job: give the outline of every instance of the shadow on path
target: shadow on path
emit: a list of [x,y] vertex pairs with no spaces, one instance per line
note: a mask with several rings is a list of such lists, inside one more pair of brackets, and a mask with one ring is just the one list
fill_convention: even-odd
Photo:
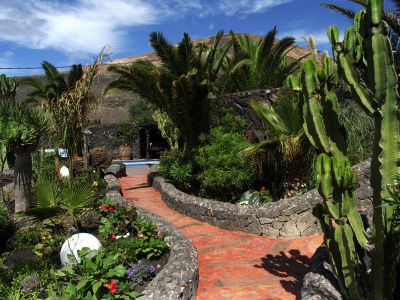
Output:
[[296,296],[296,299],[300,299],[300,295],[302,284],[303,278],[310,266],[311,259],[305,255],[302,255],[298,249],[292,249],[288,251],[289,255],[281,251],[279,255],[273,255],[269,254],[262,258],[262,264],[255,267],[264,268],[268,272],[278,277],[285,278],[280,280],[281,285],[287,292],[292,294]]
[[123,189],[127,190],[134,190],[144,188],[150,187],[148,183],[142,183],[140,184],[134,184],[136,185],[131,187],[125,188]]

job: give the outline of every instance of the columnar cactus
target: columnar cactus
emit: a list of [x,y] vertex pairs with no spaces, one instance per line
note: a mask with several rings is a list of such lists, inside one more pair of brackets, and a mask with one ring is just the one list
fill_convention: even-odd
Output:
[[[399,229],[392,223],[393,207],[385,205],[385,200],[391,200],[390,187],[396,183],[396,178],[399,174],[399,157],[400,151],[398,95],[397,88],[398,79],[394,67],[391,45],[387,36],[387,27],[382,18],[383,0],[366,0],[368,8],[357,13],[354,22],[354,27],[346,30],[343,42],[339,42],[339,30],[331,26],[327,32],[332,45],[335,63],[333,67],[328,57],[323,58],[323,69],[318,69],[315,61],[309,61],[304,64],[300,75],[293,75],[288,82],[296,90],[300,91],[304,102],[304,127],[309,140],[321,153],[315,165],[319,181],[319,191],[324,200],[322,205],[315,207],[315,213],[319,217],[325,236],[325,242],[329,250],[334,271],[338,277],[345,295],[351,299],[392,299],[396,277],[396,259],[399,254],[399,243],[395,231]],[[356,99],[364,110],[375,119],[375,132],[371,172],[374,211],[371,242],[367,237],[357,209],[357,201],[356,191],[358,184],[357,175],[351,170],[349,161],[346,155],[346,143],[336,115],[337,105],[335,86],[342,78],[346,81]],[[372,258],[372,270],[369,276],[363,258],[362,247],[369,252]]]
[[[374,117],[375,127],[375,134],[372,160],[371,165],[371,182],[373,190],[373,204],[374,208],[373,225],[373,244],[375,248],[372,252],[372,292],[371,299],[392,299],[395,286],[395,269],[396,265],[395,260],[398,253],[398,245],[392,224],[393,208],[385,205],[385,199],[390,199],[389,187],[396,183],[396,177],[399,173],[399,132],[398,105],[399,97],[397,89],[398,78],[394,66],[391,46],[387,36],[388,32],[386,23],[382,20],[383,0],[368,0],[366,9],[357,13],[354,22],[354,28],[347,28],[343,42],[339,42],[337,27],[330,27],[328,33],[331,42],[336,62],[340,73],[349,86],[362,108]],[[363,79],[357,66],[362,65],[366,71],[367,77]]]
[[363,224],[357,209],[358,200],[356,192],[358,185],[358,175],[352,171],[349,160],[346,156],[347,146],[343,129],[339,123],[337,114],[338,102],[335,92],[337,81],[337,74],[330,58],[326,55],[323,60],[323,69],[318,69],[315,59],[303,64],[301,73],[290,76],[289,81],[292,88],[301,91],[300,95],[303,101],[304,129],[309,141],[320,153],[317,158],[315,166],[318,182],[318,189],[324,200],[322,204],[316,206],[313,213],[319,218],[325,239],[325,243],[328,248],[333,269],[339,280],[343,294],[352,299],[362,299],[366,296],[365,284],[361,283],[367,280],[361,276],[364,267],[362,258],[363,254],[360,248],[371,249],[364,229]]

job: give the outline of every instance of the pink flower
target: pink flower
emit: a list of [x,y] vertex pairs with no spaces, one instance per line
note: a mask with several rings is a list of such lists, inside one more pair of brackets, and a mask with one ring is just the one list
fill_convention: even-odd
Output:
[[118,290],[119,287],[117,282],[115,280],[111,280],[108,284],[107,282],[107,288],[108,288],[110,293],[113,294],[115,294]]
[[137,236],[138,238],[142,238],[145,236],[141,233],[138,233]]
[[161,235],[160,231],[157,231],[156,236],[158,239]]
[[103,211],[107,210],[108,209],[108,205],[105,203],[102,204],[100,209]]
[[114,233],[111,237],[113,239],[117,239],[117,237]]

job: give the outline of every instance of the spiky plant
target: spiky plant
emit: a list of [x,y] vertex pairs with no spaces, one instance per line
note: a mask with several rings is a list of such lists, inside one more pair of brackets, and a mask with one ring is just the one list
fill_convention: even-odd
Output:
[[28,106],[24,103],[5,101],[0,101],[0,139],[9,149],[15,153],[16,159],[14,169],[14,188],[15,212],[25,211],[30,205],[30,192],[32,177],[32,159],[31,155],[39,145],[41,141],[51,129],[50,115],[42,109]]
[[114,91],[125,91],[138,94],[146,101],[167,114],[179,131],[184,141],[184,151],[187,156],[197,143],[201,134],[208,131],[210,126],[210,119],[211,101],[215,96],[214,84],[219,75],[227,49],[221,54],[218,48],[224,32],[218,33],[213,44],[210,48],[203,45],[195,48],[188,34],[185,33],[183,39],[175,46],[169,43],[161,33],[153,32],[150,36],[150,42],[160,61],[160,65],[156,65],[148,61],[139,61],[129,65],[113,65],[108,69],[118,74],[119,78],[109,84],[105,90],[105,94]]
[[229,73],[229,80],[227,90],[231,92],[251,90],[265,88],[281,87],[287,76],[296,70],[302,58],[292,61],[287,58],[287,53],[292,50],[295,44],[294,38],[290,37],[285,37],[280,40],[276,40],[277,28],[275,27],[265,35],[263,39],[254,39],[248,35],[242,35],[231,32],[231,36],[233,44],[233,52],[225,65],[225,73]]
[[33,193],[33,207],[24,212],[24,216],[29,216],[33,221],[40,222],[47,220],[51,221],[55,224],[61,219],[66,216],[71,216],[76,223],[77,217],[77,213],[82,210],[89,207],[94,203],[96,194],[92,187],[87,184],[76,179],[65,180],[61,180],[56,177],[42,177],[35,182],[32,189]]
[[82,77],[84,73],[82,65],[73,65],[66,77],[65,74],[59,72],[55,66],[49,62],[43,61],[42,65],[45,75],[45,81],[34,77],[30,77],[22,80],[21,84],[30,86],[32,89],[28,94],[28,100],[35,103],[51,108],[57,101],[63,93],[74,88],[76,84]]

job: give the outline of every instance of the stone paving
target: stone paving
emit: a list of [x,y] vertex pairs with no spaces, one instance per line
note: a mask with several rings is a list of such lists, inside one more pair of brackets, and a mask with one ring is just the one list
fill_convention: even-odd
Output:
[[161,198],[159,193],[147,184],[146,170],[132,170],[128,167],[128,177],[119,178],[124,198],[134,202],[137,206],[160,216],[175,226],[187,237],[191,240],[198,251],[199,273],[199,284],[196,300],[237,300],[300,299],[300,292],[303,277],[310,264],[310,258],[322,242],[322,236],[318,235],[304,238],[275,238],[259,236],[251,234],[224,230],[188,217],[168,208]]

